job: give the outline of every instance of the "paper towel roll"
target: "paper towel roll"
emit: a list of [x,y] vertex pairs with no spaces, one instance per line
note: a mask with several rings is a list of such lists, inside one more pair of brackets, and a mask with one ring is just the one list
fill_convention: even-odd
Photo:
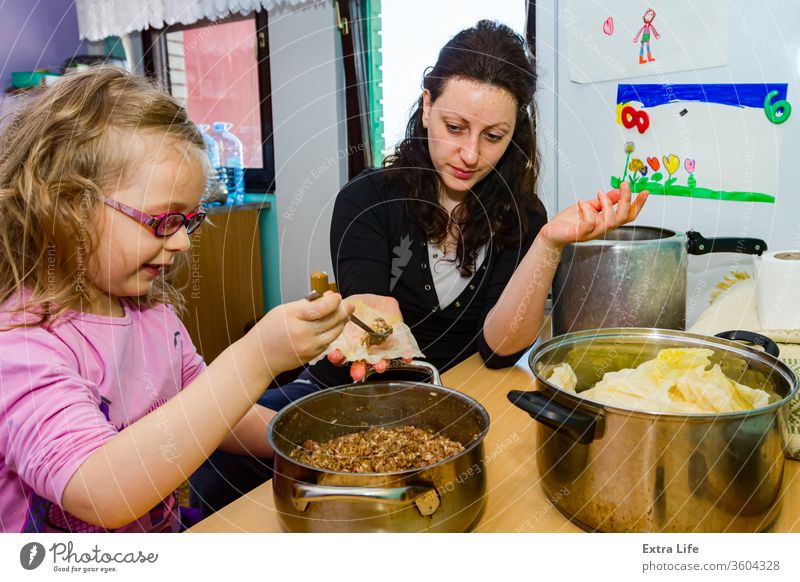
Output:
[[754,269],[756,277],[756,305],[760,322],[764,329],[800,329],[800,250],[767,252],[760,256],[754,256]]

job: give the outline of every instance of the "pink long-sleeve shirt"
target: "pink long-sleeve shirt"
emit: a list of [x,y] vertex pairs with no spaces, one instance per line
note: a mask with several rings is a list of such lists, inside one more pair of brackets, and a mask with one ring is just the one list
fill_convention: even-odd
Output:
[[[140,309],[133,302],[123,301],[125,316],[116,317],[71,313],[50,329],[39,327],[20,327],[0,332],[0,531],[106,531],[83,522],[59,508],[66,484],[84,461],[119,431],[158,408],[191,382],[205,367],[186,330],[171,307],[163,305]],[[174,493],[146,515],[116,531],[175,531],[179,525],[176,498]],[[167,463],[176,456],[173,435],[165,422],[162,441],[157,445]],[[14,318],[0,307],[0,329],[5,329]]]

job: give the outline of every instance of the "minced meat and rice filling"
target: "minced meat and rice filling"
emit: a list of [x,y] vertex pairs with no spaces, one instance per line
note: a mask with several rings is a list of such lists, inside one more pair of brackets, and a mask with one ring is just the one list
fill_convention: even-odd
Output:
[[301,447],[296,447],[291,453],[291,457],[303,463],[327,470],[339,472],[368,473],[388,473],[421,468],[434,464],[463,450],[463,445],[431,431],[410,426],[389,429],[377,427],[373,427],[368,430],[341,436],[321,443],[308,439]]

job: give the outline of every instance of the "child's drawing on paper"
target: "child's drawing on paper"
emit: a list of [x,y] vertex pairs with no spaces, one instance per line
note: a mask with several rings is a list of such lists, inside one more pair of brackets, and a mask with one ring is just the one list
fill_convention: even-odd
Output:
[[[571,82],[586,83],[684,71],[692,71],[727,64],[730,2],[725,0],[644,0],[638,3],[627,0],[562,0],[557,2],[559,35],[567,41],[566,59],[569,65]],[[638,62],[635,52],[638,47]]]
[[[651,194],[734,201],[774,203],[777,186],[778,165],[783,124],[792,111],[787,99],[787,84],[730,84],[674,85],[618,85],[616,114],[619,137],[614,166],[622,171],[611,179],[611,186],[617,188],[622,181],[628,181],[633,192],[648,190]],[[781,107],[790,112],[773,121],[770,114]],[[648,124],[637,124],[636,119],[648,119]]]
[[[634,44],[640,42],[641,44],[639,58],[639,64],[644,64],[655,60],[651,53],[650,43],[651,39],[651,35],[660,40],[660,35],[655,28],[652,23],[655,18],[656,12],[652,8],[648,8],[643,17],[644,24],[636,35],[633,40]],[[647,53],[647,59],[644,58],[645,46]]]

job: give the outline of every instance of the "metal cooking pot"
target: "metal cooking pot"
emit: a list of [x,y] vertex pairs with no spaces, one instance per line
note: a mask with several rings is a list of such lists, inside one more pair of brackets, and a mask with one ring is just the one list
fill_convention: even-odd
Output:
[[[275,452],[273,486],[275,505],[284,529],[293,532],[461,532],[469,530],[477,521],[484,505],[486,481],[483,441],[489,428],[489,416],[483,406],[469,396],[436,384],[401,381],[354,384],[313,393],[285,408],[274,417],[269,426],[268,438]],[[310,438],[319,442],[372,427],[394,428],[407,425],[428,429],[464,444],[464,450],[436,464],[420,469],[391,473],[350,473],[329,471],[304,464],[290,457],[290,452]],[[428,363],[415,362],[415,367],[432,368],[434,381],[438,381],[438,372]]]
[[[789,367],[773,356],[728,340],[668,330],[616,328],[571,333],[543,343],[531,353],[529,363],[535,375],[535,392],[509,392],[509,399],[537,420],[537,462],[546,494],[568,518],[586,530],[620,532],[755,532],[769,528],[778,516],[781,502],[780,491],[784,467],[784,405],[798,390],[798,380]],[[770,394],[769,405],[748,412],[688,415],[643,412],[611,406],[580,397],[580,391],[594,385],[607,372],[633,367],[656,357],[659,349],[675,347],[707,348],[715,352],[711,359],[730,377],[747,386],[764,389]],[[545,379],[562,361],[571,364],[578,378],[578,395],[557,388]],[[777,347],[764,337],[760,340],[777,356]]]
[[764,240],[745,238],[725,238],[707,239],[698,233],[690,231],[685,234],[659,228],[642,226],[626,226],[610,231],[603,239],[568,245],[564,248],[552,287],[553,306],[552,315],[553,336],[575,331],[607,327],[652,327],[685,330],[688,254],[700,255],[712,252],[728,252],[760,255],[768,248]]

